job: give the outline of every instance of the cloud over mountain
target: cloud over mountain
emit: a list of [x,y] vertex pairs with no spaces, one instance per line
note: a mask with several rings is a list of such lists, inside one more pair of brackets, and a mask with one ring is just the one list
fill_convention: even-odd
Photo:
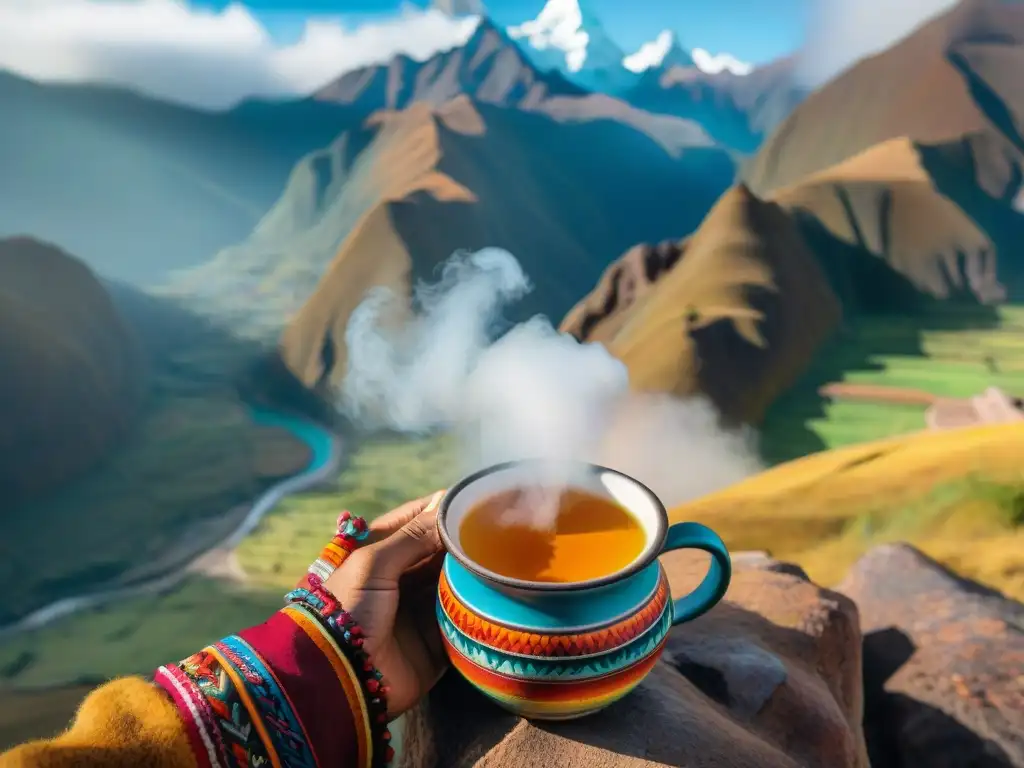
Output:
[[386,60],[401,52],[419,60],[463,43],[472,34],[477,22],[473,17],[454,19],[439,10],[407,8],[397,17],[352,28],[339,19],[308,21],[298,42],[279,45],[261,22],[240,5],[233,4],[219,12],[195,8],[178,0],[0,0],[0,67],[40,81],[101,82],[126,86],[169,100],[210,108],[226,107],[248,96],[291,96],[310,92],[346,71]]

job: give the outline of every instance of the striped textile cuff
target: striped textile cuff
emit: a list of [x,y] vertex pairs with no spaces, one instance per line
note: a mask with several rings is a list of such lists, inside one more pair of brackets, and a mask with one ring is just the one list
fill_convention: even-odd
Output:
[[170,697],[178,709],[194,756],[199,768],[217,768],[228,765],[228,756],[217,719],[207,699],[195,681],[184,673],[180,667],[175,665],[166,665],[158,668],[153,676],[153,682],[164,690]]
[[290,606],[271,617],[268,621],[221,640],[178,664],[158,668],[153,680],[169,693],[177,706],[199,766],[240,766],[263,765],[279,768],[317,768],[321,766],[347,766],[370,768],[374,756],[369,715],[356,672],[338,647],[327,641],[313,618]]

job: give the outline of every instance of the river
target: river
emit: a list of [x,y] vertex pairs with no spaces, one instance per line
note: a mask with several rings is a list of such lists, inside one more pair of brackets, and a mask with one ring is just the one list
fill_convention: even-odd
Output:
[[114,602],[165,592],[176,586],[188,576],[192,565],[211,551],[221,549],[231,551],[254,530],[264,516],[287,496],[311,488],[334,477],[340,465],[341,453],[340,440],[331,432],[309,421],[278,411],[262,408],[252,408],[251,413],[254,421],[259,425],[287,429],[310,448],[311,460],[303,471],[276,483],[261,494],[254,502],[243,520],[226,538],[211,543],[206,549],[171,572],[122,587],[98,590],[57,600],[36,610],[19,620],[0,628],[0,641],[22,632],[34,630],[84,610],[91,609]]

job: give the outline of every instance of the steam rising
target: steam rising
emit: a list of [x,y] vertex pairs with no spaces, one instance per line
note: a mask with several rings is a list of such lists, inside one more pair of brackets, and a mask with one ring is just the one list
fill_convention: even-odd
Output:
[[[499,335],[502,309],[530,290],[529,280],[512,254],[496,248],[454,255],[444,267],[438,284],[417,286],[414,299],[419,312],[402,324],[389,319],[402,316],[404,300],[384,290],[373,291],[354,312],[346,332],[350,366],[342,388],[342,407],[361,427],[421,434],[441,429],[457,433],[464,472],[504,461],[527,458],[551,459],[551,476],[537,479],[544,487],[562,486],[570,479],[560,474],[559,461],[587,460],[623,471],[648,485],[668,505],[674,505],[729,485],[760,469],[747,433],[721,430],[713,407],[703,399],[680,400],[664,395],[641,395],[630,391],[627,367],[598,344],[582,344],[555,329],[544,317],[536,317]],[[556,505],[531,502],[535,525],[553,524]]]

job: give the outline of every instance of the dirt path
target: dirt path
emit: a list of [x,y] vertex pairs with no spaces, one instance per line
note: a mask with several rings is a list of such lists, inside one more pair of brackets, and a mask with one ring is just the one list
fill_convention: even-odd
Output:
[[898,405],[919,405],[923,407],[931,406],[943,399],[931,393],[921,390],[880,385],[861,384],[845,382],[834,382],[820,387],[819,392],[822,396],[834,399],[855,400]]

